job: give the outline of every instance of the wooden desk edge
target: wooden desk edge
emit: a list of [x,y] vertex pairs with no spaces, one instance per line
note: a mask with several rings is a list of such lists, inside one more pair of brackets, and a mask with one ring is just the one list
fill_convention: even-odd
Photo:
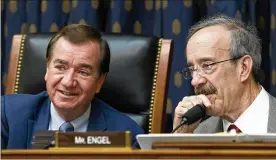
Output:
[[144,158],[203,158],[215,158],[213,157],[222,158],[238,158],[236,157],[243,158],[276,158],[276,150],[250,150],[220,149],[198,149],[176,150],[142,150],[120,149],[113,149],[107,148],[97,149],[75,148],[71,148],[73,149],[67,148],[69,149],[61,149],[39,150],[1,150],[2,158],[18,158],[29,157],[27,158],[33,157],[37,158],[40,157],[45,158],[49,157],[51,158],[56,157],[63,158],[74,157],[76,156],[80,158],[94,157],[109,158],[111,157],[116,158],[137,158],[135,157]]

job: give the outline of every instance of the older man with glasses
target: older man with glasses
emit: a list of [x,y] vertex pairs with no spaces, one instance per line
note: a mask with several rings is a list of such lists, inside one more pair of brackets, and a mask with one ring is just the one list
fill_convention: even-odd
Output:
[[[199,22],[192,27],[189,32],[186,51],[187,63],[188,67],[183,69],[182,74],[185,79],[191,79],[191,83],[194,88],[195,95],[184,97],[178,104],[175,110],[174,121],[174,128],[176,133],[207,133],[226,132],[233,128],[241,132],[249,134],[253,134],[276,133],[276,99],[267,92],[259,83],[259,73],[261,62],[261,45],[255,27],[247,25],[242,22],[224,15],[217,15]],[[189,125],[185,124],[179,127],[182,121],[183,115],[189,110],[199,104],[205,107],[206,113],[211,117],[203,121],[202,118]]]

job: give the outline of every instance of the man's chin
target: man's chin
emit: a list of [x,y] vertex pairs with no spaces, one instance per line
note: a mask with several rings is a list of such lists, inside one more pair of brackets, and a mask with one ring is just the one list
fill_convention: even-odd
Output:
[[66,102],[56,102],[55,104],[54,102],[54,106],[57,108],[62,109],[72,109],[76,108],[76,104],[75,106],[74,103]]

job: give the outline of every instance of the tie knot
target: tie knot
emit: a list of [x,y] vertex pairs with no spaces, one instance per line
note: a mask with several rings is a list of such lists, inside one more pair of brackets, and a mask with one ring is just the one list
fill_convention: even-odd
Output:
[[67,132],[68,131],[74,131],[74,126],[69,122],[65,122],[59,127],[59,131]]
[[232,124],[228,127],[227,132],[229,132],[242,133],[242,132],[236,125]]

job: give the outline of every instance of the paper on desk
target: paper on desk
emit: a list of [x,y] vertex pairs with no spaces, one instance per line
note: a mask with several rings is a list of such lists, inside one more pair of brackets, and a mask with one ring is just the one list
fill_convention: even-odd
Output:
[[140,134],[136,136],[138,142],[142,150],[143,149],[151,149],[152,147],[152,143],[155,142],[276,142],[276,134],[272,133],[264,134],[245,134],[243,133],[239,134],[235,134],[222,133],[218,134]]

